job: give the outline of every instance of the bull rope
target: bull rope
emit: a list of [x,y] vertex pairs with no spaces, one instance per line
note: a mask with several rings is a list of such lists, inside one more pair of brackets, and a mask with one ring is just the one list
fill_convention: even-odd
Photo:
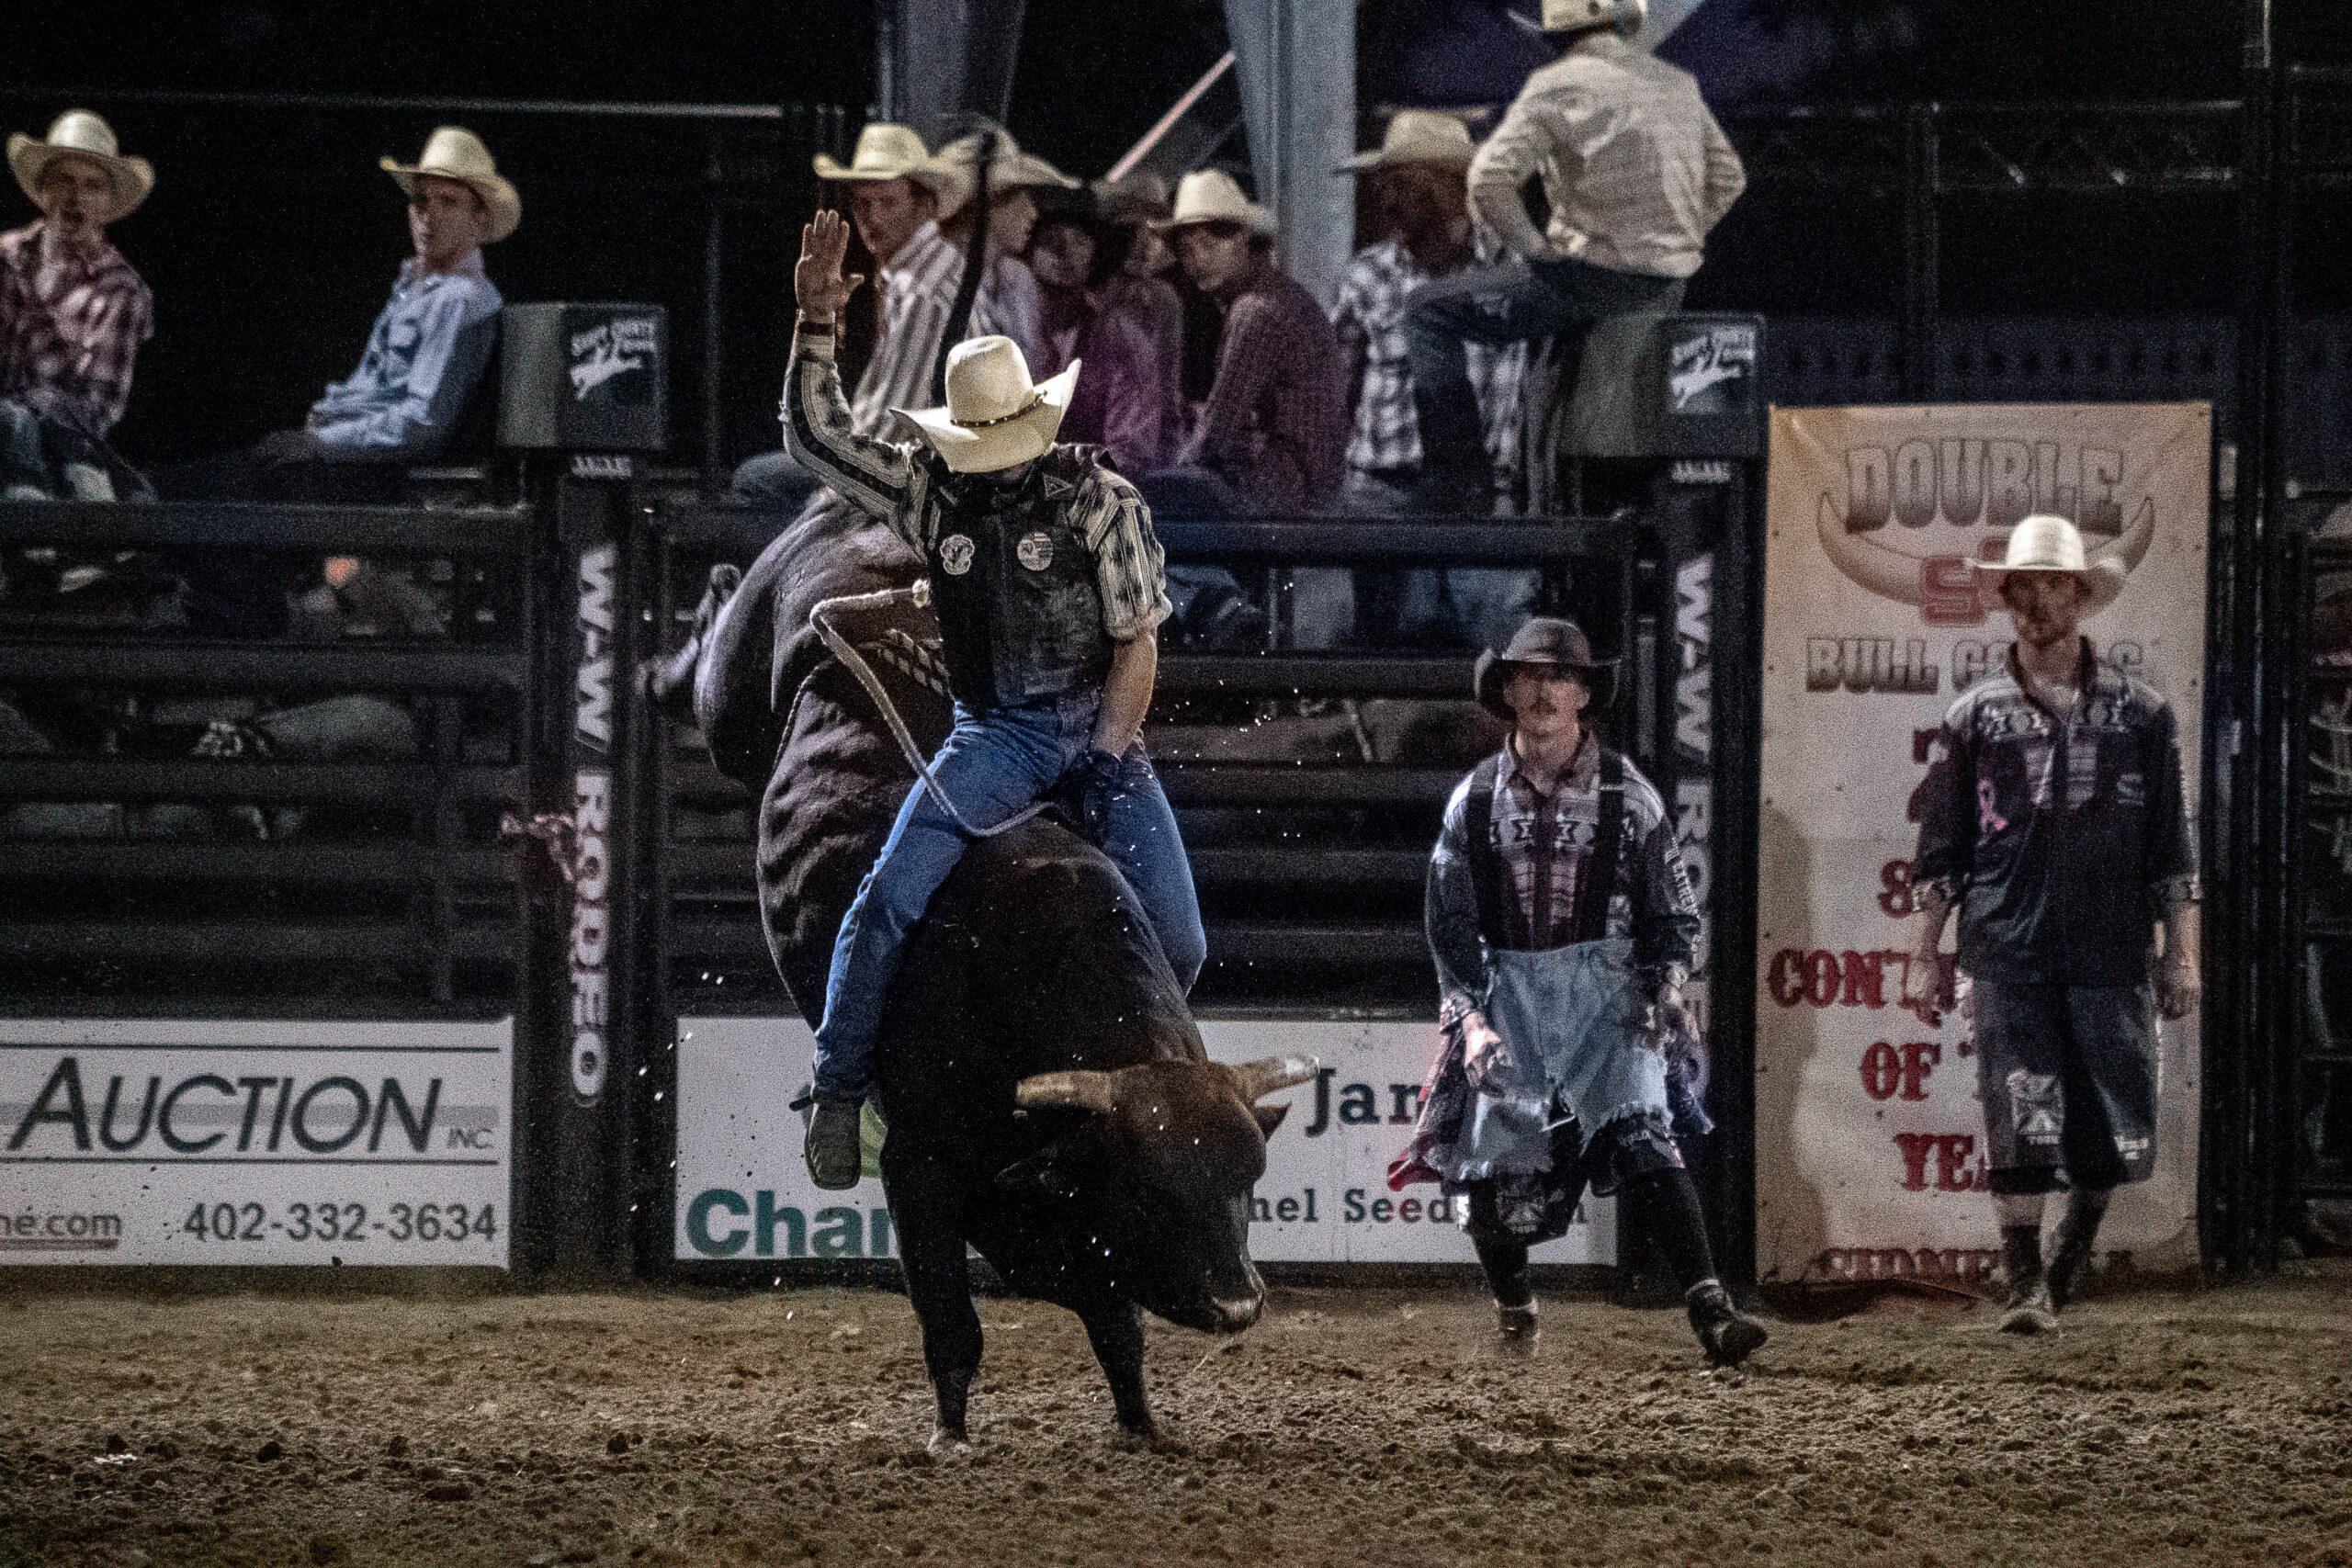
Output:
[[829,598],[811,607],[809,622],[832,654],[855,677],[877,706],[894,739],[932,797],[962,831],[970,837],[984,838],[1002,834],[1047,810],[1046,803],[1039,800],[994,827],[982,828],[971,824],[944,792],[914,741],[896,705],[862,654],[831,625],[830,615],[838,609],[877,609],[899,603],[927,604],[928,595],[916,587]]

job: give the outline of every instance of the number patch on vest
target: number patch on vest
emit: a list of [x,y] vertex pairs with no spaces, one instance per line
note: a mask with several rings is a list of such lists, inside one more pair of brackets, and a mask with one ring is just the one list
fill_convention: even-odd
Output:
[[1024,535],[1016,547],[1016,556],[1021,565],[1033,571],[1042,571],[1051,565],[1054,553],[1053,540],[1050,535],[1041,530]]
[[942,540],[939,547],[942,569],[950,576],[962,576],[970,570],[975,554],[974,541],[968,536],[961,534],[953,534]]

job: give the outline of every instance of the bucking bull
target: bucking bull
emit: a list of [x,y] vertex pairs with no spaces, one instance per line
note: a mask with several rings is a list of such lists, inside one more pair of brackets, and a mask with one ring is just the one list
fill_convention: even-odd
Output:
[[[1125,1440],[1161,1443],[1143,1383],[1141,1310],[1207,1333],[1235,1333],[1259,1318],[1265,1287],[1246,1253],[1250,1195],[1287,1106],[1259,1107],[1259,1098],[1312,1077],[1311,1061],[1273,1057],[1234,1067],[1212,1062],[1140,905],[1111,860],[1051,814],[973,841],[910,939],[883,1017],[876,1096],[888,1129],[879,1161],[938,1406],[933,1451],[967,1447],[967,1401],[982,1348],[967,1263],[968,1241],[1015,1292],[1065,1305],[1082,1320],[1110,1386]],[[916,561],[888,532],[838,507],[816,506],[785,530],[733,587],[730,569],[717,570],[692,642],[650,677],[656,699],[674,713],[690,703],[719,770],[759,793],[757,880],[763,922],[777,969],[812,1026],[821,1010],[829,957],[841,921],[914,774],[866,691],[811,627],[811,609],[837,599],[832,624],[860,651],[926,756],[944,739],[951,718],[930,611],[886,591],[910,584]]]

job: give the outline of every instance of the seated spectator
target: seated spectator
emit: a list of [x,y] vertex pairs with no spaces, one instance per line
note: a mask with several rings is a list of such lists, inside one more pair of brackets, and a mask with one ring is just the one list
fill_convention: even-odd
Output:
[[1106,231],[1117,264],[1095,289],[1099,305],[1103,311],[1136,321],[1148,335],[1162,382],[1163,434],[1170,438],[1186,426],[1187,412],[1182,387],[1185,318],[1183,303],[1170,279],[1179,265],[1163,233],[1152,224],[1169,218],[1171,209],[1168,184],[1156,174],[1136,173],[1116,181],[1097,182],[1093,187],[1097,220]]
[[[1338,172],[1368,174],[1388,236],[1355,254],[1344,274],[1333,318],[1347,374],[1352,426],[1340,505],[1349,512],[1390,515],[1410,511],[1423,457],[1405,329],[1405,303],[1414,291],[1466,271],[1479,262],[1467,205],[1465,175],[1474,152],[1467,129],[1452,115],[1407,108],[1393,116],[1379,150],[1359,155]],[[1356,640],[1368,647],[1392,644],[1500,646],[1534,610],[1540,575],[1530,569],[1457,568],[1357,571]],[[1466,360],[1498,492],[1507,492],[1518,455],[1524,344],[1472,344]]]
[[[1228,174],[1209,169],[1190,174],[1181,182],[1170,217],[1162,224],[1191,282],[1218,305],[1225,318],[1216,375],[1199,419],[1175,466],[1145,487],[1153,506],[1172,517],[1238,516],[1295,517],[1329,503],[1339,489],[1346,433],[1337,341],[1320,305],[1272,262],[1275,220],[1271,212],[1247,198]],[[1293,645],[1303,648],[1336,647],[1353,621],[1345,571],[1328,569],[1293,574]],[[1213,620],[1234,614],[1216,601],[1231,575],[1215,568],[1182,567],[1170,570],[1182,625],[1207,635]]]
[[[881,296],[879,330],[875,348],[850,399],[852,426],[859,435],[883,439],[893,426],[892,407],[930,407],[930,379],[959,276],[963,254],[941,237],[936,221],[937,201],[931,186],[913,176],[931,158],[918,134],[902,125],[876,122],[863,128],[850,164],[820,153],[812,160],[818,176],[846,189],[848,211],[861,241],[875,258],[876,286]],[[729,499],[755,505],[799,508],[820,485],[818,478],[781,449],[754,456],[738,467],[731,479]]]
[[[509,236],[519,223],[520,197],[477,136],[458,127],[435,130],[415,165],[383,158],[379,164],[406,195],[411,250],[352,377],[328,386],[301,429],[277,432],[250,450],[163,471],[163,490],[178,499],[222,501],[390,501],[405,467],[439,457],[490,362],[502,298],[484,272],[481,248]],[[177,564],[190,589],[190,629],[214,635],[274,636],[287,626],[288,579],[285,564],[235,550],[184,553]],[[330,565],[348,575],[368,570],[340,557]]]
[[1009,134],[1001,130],[967,136],[946,145],[914,176],[931,186],[937,201],[941,234],[960,250],[968,250],[977,210],[971,200],[977,185],[973,173],[985,137],[994,138],[989,163],[989,210],[986,254],[976,309],[986,312],[991,332],[1012,338],[1030,364],[1042,363],[1046,352],[1039,333],[1040,301],[1036,278],[1021,258],[1038,216],[1036,192],[1076,189],[1080,186],[1041,158],[1023,152]]
[[1052,374],[1079,362],[1085,367],[1061,426],[1065,443],[1103,447],[1111,468],[1133,479],[1160,466],[1169,410],[1163,362],[1150,321],[1136,312],[1117,310],[1110,306],[1104,286],[1117,274],[1130,234],[1099,220],[1091,197],[1081,193],[1047,206],[1032,234],[1029,264],[1040,288],[1040,335],[1047,350],[1040,372]]
[[152,333],[152,297],[145,284],[106,237],[106,227],[134,210],[153,188],[154,174],[146,160],[120,155],[114,132],[102,117],[75,108],[57,118],[43,140],[12,134],[6,151],[17,182],[41,212],[37,221],[0,236],[0,484],[9,501],[63,497],[89,501],[151,498],[144,481],[105,442],[127,405],[138,346]]

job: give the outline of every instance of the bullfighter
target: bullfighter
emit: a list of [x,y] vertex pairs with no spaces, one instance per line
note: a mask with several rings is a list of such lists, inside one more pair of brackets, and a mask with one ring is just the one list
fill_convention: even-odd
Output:
[[1391,1186],[1434,1179],[1466,1200],[1466,1227],[1494,1295],[1505,1340],[1532,1340],[1538,1311],[1527,1274],[1530,1244],[1562,1235],[1585,1189],[1621,1195],[1634,1222],[1650,1235],[1683,1290],[1690,1325],[1711,1363],[1735,1366],[1766,1341],[1766,1328],[1736,1308],[1716,1274],[1699,1199],[1675,1139],[1676,1110],[1688,1121],[1696,1105],[1670,1108],[1667,1042],[1690,1033],[1680,993],[1694,958],[1699,910],[1660,795],[1627,759],[1600,741],[1587,716],[1612,693],[1615,663],[1595,660],[1583,630],[1569,619],[1535,617],[1473,667],[1476,700],[1511,727],[1504,749],[1477,766],[1452,793],[1427,878],[1425,921],[1440,984],[1445,1036],[1412,1147],[1391,1173]]
[[[1969,975],[1991,1190],[1999,1221],[2009,1294],[1999,1327],[2013,1334],[2047,1331],[2079,1284],[2115,1187],[2153,1175],[2159,1079],[2156,1017],[2184,1019],[2200,1000],[2197,874],[2175,717],[2162,694],[2097,657],[2079,623],[2113,601],[2124,580],[2115,562],[2086,560],[2080,533],[2064,518],[2037,514],[2014,526],[1996,574],[2018,636],[2001,670],[1968,688],[1945,715],[1918,796],[1920,827],[1914,872],[1920,921],[1905,986],[1905,1004],[1930,1007],[1944,999],[1940,939],[1952,909],[1959,909],[1957,968]],[[2046,1269],[2040,1246],[2045,1195],[2064,1186],[2070,1193]]]
[[861,278],[840,271],[849,229],[837,213],[820,212],[805,229],[794,281],[799,312],[785,400],[786,448],[849,503],[887,525],[923,559],[941,623],[955,718],[951,734],[906,798],[846,917],[833,949],[815,1055],[815,1106],[805,1150],[812,1179],[823,1188],[850,1187],[860,1176],[859,1109],[871,1090],[876,1031],[905,935],[962,853],[967,834],[999,828],[1065,782],[1078,784],[1091,829],[1135,889],[1178,981],[1188,989],[1206,955],[1197,903],[1175,819],[1142,746],[1140,729],[1156,678],[1156,626],[1169,613],[1162,553],[1139,495],[1090,450],[1055,442],[1080,367],[1035,385],[1017,344],[1000,335],[958,344],[947,361],[946,408],[907,413],[923,442],[899,445],[861,434],[853,423],[834,361],[834,320]]

